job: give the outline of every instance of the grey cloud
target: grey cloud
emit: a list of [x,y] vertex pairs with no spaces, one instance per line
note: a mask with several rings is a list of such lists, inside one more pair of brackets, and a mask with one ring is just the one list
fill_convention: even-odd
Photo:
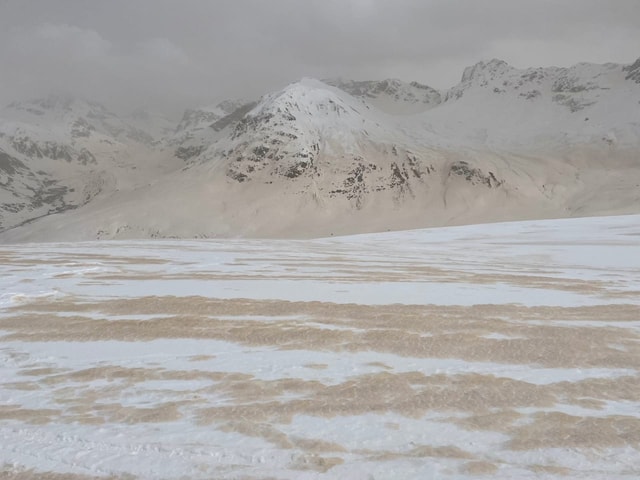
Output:
[[457,83],[464,67],[481,59],[499,57],[519,67],[556,64],[567,65],[581,61],[604,62],[630,62],[639,56],[640,33],[635,20],[640,17],[640,3],[636,0],[393,0],[217,0],[152,0],[93,2],[82,0],[6,0],[0,3],[0,101],[5,102],[61,89],[103,101],[119,111],[140,104],[177,114],[185,107],[237,96],[256,96],[304,76],[370,78],[399,77],[445,88]]

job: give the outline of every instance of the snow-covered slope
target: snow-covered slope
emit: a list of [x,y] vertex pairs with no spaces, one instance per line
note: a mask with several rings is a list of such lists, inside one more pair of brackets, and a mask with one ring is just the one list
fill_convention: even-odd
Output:
[[325,82],[342,90],[385,112],[395,114],[413,114],[426,111],[440,104],[442,100],[442,94],[437,90],[417,82],[407,83],[397,79],[388,79],[380,81],[358,81],[339,79],[330,79]]
[[114,192],[116,188],[132,184],[153,161],[145,158],[154,143],[154,137],[121,119],[99,104],[68,97],[51,96],[44,99],[12,103],[0,111],[0,216],[0,230],[49,214],[75,208],[86,203],[103,191]]
[[640,89],[632,76],[631,66],[612,64],[598,65],[581,63],[569,68],[532,68],[519,71],[501,60],[481,62],[465,70],[460,83],[448,91],[441,107],[429,113],[428,120],[464,140],[472,140],[496,148],[545,149],[549,150],[586,144],[596,148],[613,146],[637,148],[640,141],[640,108]]
[[[172,154],[183,168],[132,191],[100,202],[93,202],[82,210],[55,217],[4,235],[5,240],[51,238],[52,228],[61,239],[151,236],[307,236],[504,220],[638,212],[640,208],[640,87],[637,64],[579,64],[569,68],[536,68],[520,70],[496,59],[466,68],[458,85],[443,93],[422,85],[391,80],[371,82],[300,80],[261,98],[257,103],[231,102],[187,112],[174,133],[162,143],[164,154]],[[94,134],[116,133],[98,124]]]
[[48,97],[24,102],[13,102],[0,111],[0,117],[4,119],[19,122],[48,130],[66,140],[73,140],[90,139],[94,136],[106,136],[122,142],[132,141],[140,143],[150,143],[154,140],[151,135],[129,124],[108,110],[101,104],[66,96],[53,95]]
[[373,168],[379,157],[391,153],[383,151],[386,144],[390,146],[395,142],[402,142],[403,138],[388,124],[383,123],[386,118],[371,112],[359,102],[342,91],[316,80],[305,79],[287,87],[282,91],[266,96],[238,122],[229,126],[227,135],[211,147],[202,157],[201,161],[222,163],[226,168],[226,175],[239,182],[255,179],[268,182],[270,177],[295,179],[302,176],[314,178],[320,175],[323,168],[350,169],[355,167],[364,168],[365,151],[369,151],[369,168]]
[[343,91],[316,80],[306,79],[264,97],[255,107],[242,115],[232,114],[231,119],[223,118],[203,130],[214,139],[211,145],[187,163],[184,169],[130,195],[123,195],[112,202],[98,202],[62,220],[54,216],[28,228],[7,232],[5,240],[21,240],[26,231],[31,239],[48,232],[49,238],[120,238],[142,236],[212,236],[232,234],[282,236],[305,236],[403,228],[420,225],[517,218],[510,210],[509,196],[521,202],[532,194],[539,196],[545,209],[543,194],[530,187],[530,179],[511,184],[513,168],[485,159],[472,158],[468,153],[414,146],[413,138],[402,131],[398,118],[370,107]]
[[0,474],[3,479],[86,479],[107,478],[223,480],[278,478],[283,480],[554,479],[630,480],[640,477],[640,294],[640,216],[631,216],[479,225],[302,241],[241,239],[138,241],[5,245],[0,250]]

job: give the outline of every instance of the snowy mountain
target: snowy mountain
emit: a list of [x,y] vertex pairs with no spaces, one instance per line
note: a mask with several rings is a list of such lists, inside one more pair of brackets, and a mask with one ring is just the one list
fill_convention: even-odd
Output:
[[[640,102],[639,61],[629,65],[578,64],[572,67],[517,69],[498,59],[466,67],[459,83],[444,93],[423,85],[390,80],[375,82],[300,80],[261,98],[258,102],[234,101],[187,111],[173,133],[156,148],[157,155],[171,155],[180,167],[128,192],[16,231],[5,234],[6,239],[42,238],[55,222],[64,238],[245,235],[250,236],[309,236],[490,221],[640,212]],[[78,164],[84,139],[108,135],[110,148],[125,141],[144,142],[101,109],[81,116],[89,125],[57,115],[55,125],[65,125],[70,157]],[[37,118],[51,118],[53,114],[27,113]],[[14,150],[5,152],[21,162]],[[54,149],[49,155],[66,156]]]
[[[227,135],[211,147],[203,156],[204,161],[212,160],[226,165],[226,175],[239,182],[266,177],[282,177],[290,179],[318,176],[323,166],[342,168],[357,157],[358,168],[364,168],[362,147],[374,150],[397,139],[396,135],[379,122],[375,113],[371,113],[352,97],[337,89],[315,80],[306,79],[290,85],[283,90],[266,96],[251,110],[237,122],[229,125]],[[331,165],[326,165],[327,156]]]
[[291,194],[303,197],[303,203],[310,202],[319,208],[338,208],[343,211],[389,208],[402,209],[407,202],[437,202],[444,194],[443,184],[448,184],[447,175],[468,176],[468,182],[477,187],[491,189],[500,187],[505,183],[491,172],[472,167],[463,160],[452,163],[437,150],[415,146],[412,139],[400,130],[394,117],[369,107],[343,91],[313,79],[306,79],[290,85],[280,92],[268,95],[239,121],[229,126],[225,135],[202,154],[200,161],[204,167],[213,166],[215,170],[236,182],[265,185],[281,185],[276,194],[284,190]]
[[121,119],[98,103],[89,102],[70,97],[51,96],[46,98],[23,102],[14,102],[0,111],[0,230],[46,215],[72,209],[89,202],[102,191],[114,192],[118,185],[130,183],[139,175],[137,169],[143,170],[149,161],[142,161],[142,157],[152,146],[155,140],[151,135]]
[[477,138],[482,143],[501,148],[537,149],[546,145],[553,149],[585,143],[594,146],[612,145],[636,148],[640,140],[640,111],[637,107],[640,96],[638,85],[633,79],[632,66],[612,64],[598,65],[582,63],[568,68],[532,68],[519,71],[501,60],[482,62],[465,69],[460,83],[447,92],[442,106],[430,113],[430,120],[445,129],[453,130],[458,137]]

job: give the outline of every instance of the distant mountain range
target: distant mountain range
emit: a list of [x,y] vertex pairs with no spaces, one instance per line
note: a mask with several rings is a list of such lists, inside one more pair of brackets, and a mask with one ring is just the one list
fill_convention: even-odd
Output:
[[640,212],[640,59],[632,64],[580,64],[567,68],[516,69],[498,59],[465,68],[460,83],[445,91],[399,80],[367,81],[303,79],[257,100],[230,100],[215,106],[188,110],[177,125],[142,110],[122,119],[99,104],[57,96],[28,102],[15,102],[0,111],[0,240],[4,242],[116,238],[249,236],[300,237],[504,220]]

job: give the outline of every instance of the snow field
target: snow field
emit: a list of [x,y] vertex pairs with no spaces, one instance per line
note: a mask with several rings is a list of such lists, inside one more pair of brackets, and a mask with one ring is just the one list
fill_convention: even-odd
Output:
[[0,467],[11,479],[62,474],[86,478],[130,475],[136,478],[365,478],[636,478],[640,472],[639,370],[640,366],[640,216],[627,216],[498,224],[295,241],[262,240],[114,242],[7,245],[0,247]]

